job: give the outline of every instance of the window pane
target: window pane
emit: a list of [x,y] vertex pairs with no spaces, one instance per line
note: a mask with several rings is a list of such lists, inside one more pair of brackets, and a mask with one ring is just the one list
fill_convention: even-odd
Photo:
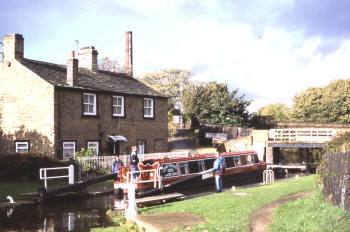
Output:
[[180,174],[183,175],[187,174],[187,163],[179,163]]
[[206,159],[208,160],[204,160],[205,165],[205,169],[207,170],[213,168],[214,159]]
[[91,113],[95,112],[94,111],[94,106],[93,105],[89,105],[88,108],[89,108],[88,112]]
[[88,95],[84,95],[83,98],[84,103],[88,103]]
[[189,169],[189,173],[196,173],[200,172],[200,167],[199,169],[198,161],[191,161],[188,163]]
[[234,164],[234,162],[233,157],[225,157],[225,161],[227,169],[228,168],[236,166]]

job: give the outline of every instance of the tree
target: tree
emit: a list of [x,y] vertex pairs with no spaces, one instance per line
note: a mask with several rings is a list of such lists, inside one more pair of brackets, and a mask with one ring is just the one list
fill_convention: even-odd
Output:
[[181,110],[182,106],[181,104],[182,98],[182,94],[184,89],[189,83],[192,75],[190,71],[179,69],[163,69],[158,72],[146,74],[141,78],[139,80],[165,96],[169,97],[168,106],[169,106],[169,110],[173,110],[175,108]]
[[323,87],[313,87],[308,89],[304,92],[302,92],[293,98],[294,103],[292,107],[291,114],[292,119],[298,121],[325,122],[331,122],[350,123],[350,80],[344,80],[340,79],[332,82],[327,86]]
[[109,59],[108,57],[103,57],[99,65],[99,69],[102,70],[107,71],[120,73],[124,73],[125,71],[125,67],[122,65],[116,60]]
[[234,90],[231,93],[228,89],[227,84],[212,82],[206,84],[200,83],[194,83],[185,89],[183,97],[184,112],[192,121],[194,127],[198,127],[200,123],[209,124],[218,124],[234,126],[244,126],[249,124],[250,115],[246,109],[251,102],[244,100],[244,95],[238,96],[238,89]]
[[289,118],[289,109],[285,104],[281,103],[277,103],[275,104],[271,104],[263,107],[258,110],[258,115],[261,116],[274,116],[274,117],[276,121],[287,121]]

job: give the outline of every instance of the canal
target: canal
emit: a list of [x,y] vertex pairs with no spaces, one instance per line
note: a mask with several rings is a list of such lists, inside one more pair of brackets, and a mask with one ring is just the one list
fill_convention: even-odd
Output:
[[[48,203],[43,205],[38,204],[26,205],[22,205],[11,208],[0,208],[0,231],[22,231],[26,232],[39,231],[89,231],[91,228],[112,226],[111,225],[106,216],[106,212],[108,209],[119,210],[124,207],[124,202],[114,197],[114,195],[112,194],[102,196],[80,199],[66,199]],[[182,193],[188,198],[205,195],[214,191],[214,182],[212,186],[203,186],[198,188],[179,191]],[[255,186],[246,184],[254,184],[245,182],[239,185],[240,188]],[[299,173],[288,173],[284,178],[292,178]],[[233,187],[228,183],[224,184],[225,189],[230,189]]]
[[113,195],[105,195],[97,197],[82,199],[69,199],[48,203],[44,205],[22,205],[6,209],[0,207],[0,231],[79,231],[88,231],[92,228],[99,227],[104,227],[112,225],[106,218],[106,213],[107,209],[114,209],[114,200]]

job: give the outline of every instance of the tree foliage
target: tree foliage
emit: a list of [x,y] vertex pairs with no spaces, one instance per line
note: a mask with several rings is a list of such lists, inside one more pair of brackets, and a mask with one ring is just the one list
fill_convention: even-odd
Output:
[[238,96],[238,89],[234,90],[230,92],[226,84],[213,82],[206,83],[208,84],[198,83],[193,83],[186,88],[183,95],[183,102],[185,113],[192,121],[192,123],[197,123],[197,127],[199,123],[212,124],[218,124],[236,126],[243,126],[248,124],[250,116],[246,108],[251,102],[244,100],[244,95]]
[[[191,76],[191,72],[186,70],[178,69],[163,69],[158,72],[147,74],[140,78],[139,80],[165,96],[169,97],[169,110],[171,110],[178,104],[182,101],[182,93],[185,87],[189,84]],[[182,106],[177,106],[180,107]]]
[[323,87],[315,87],[307,89],[305,92],[302,92],[294,97],[294,103],[292,107],[291,114],[292,119],[298,121],[325,122],[331,122],[350,123],[350,80],[344,80],[340,79],[332,82],[327,86]]
[[289,117],[289,109],[286,104],[281,103],[277,103],[275,104],[271,104],[263,107],[258,110],[258,115],[263,116],[274,116],[275,120],[278,121],[288,121]]
[[99,64],[99,69],[102,70],[107,71],[120,73],[124,73],[125,71],[125,67],[118,62],[117,60],[113,60],[107,57],[103,57]]

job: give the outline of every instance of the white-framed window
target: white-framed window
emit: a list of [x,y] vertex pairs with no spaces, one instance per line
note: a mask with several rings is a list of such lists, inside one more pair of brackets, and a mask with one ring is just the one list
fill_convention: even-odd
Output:
[[15,151],[19,153],[24,152],[29,152],[29,142],[27,141],[15,141]]
[[63,160],[75,159],[75,157],[76,143],[73,141],[64,141],[62,147],[63,145]]
[[113,112],[113,116],[120,117],[124,117],[125,113],[124,106],[124,96],[113,96],[112,100]]
[[154,109],[154,103],[152,98],[144,98],[144,117],[147,118],[152,118],[155,116],[153,115]]
[[97,155],[99,154],[99,142],[97,141],[88,141],[87,144],[87,149],[92,148],[90,149],[94,150],[94,154]]
[[96,112],[97,107],[96,102],[96,94],[86,93],[84,93],[83,96],[83,109],[84,115],[96,115],[97,110]]

